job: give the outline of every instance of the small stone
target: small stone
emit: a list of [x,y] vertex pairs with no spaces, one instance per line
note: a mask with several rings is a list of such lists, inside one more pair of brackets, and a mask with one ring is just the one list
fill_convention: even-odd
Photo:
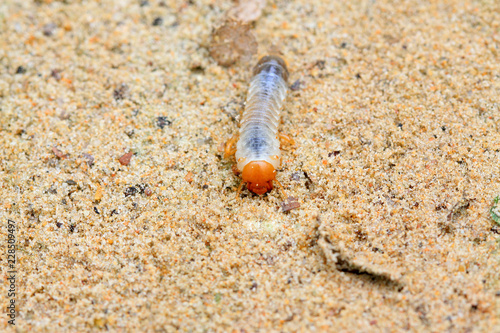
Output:
[[48,23],[42,27],[42,32],[45,36],[49,37],[53,35],[54,31],[57,27],[58,26],[54,23]]
[[58,69],[53,69],[50,74],[55,80],[60,81],[62,77],[61,76],[62,70]]
[[120,164],[126,166],[130,164],[131,159],[133,155],[133,152],[128,152],[119,158],[119,160]]
[[97,202],[98,202],[102,199],[103,195],[103,191],[102,187],[98,185],[98,186],[95,193],[94,197],[94,201]]
[[83,153],[82,156],[87,160],[86,162],[89,167],[92,167],[94,164],[94,157],[91,155],[87,153]]
[[301,86],[301,82],[302,83],[300,80],[296,80],[290,87],[291,90],[294,91],[300,90]]
[[163,116],[160,116],[156,118],[156,125],[161,129],[162,129],[166,126],[170,126],[171,125],[171,121],[167,119],[167,118]]
[[138,191],[136,187],[132,186],[127,188],[126,188],[124,192],[125,196],[126,197],[135,195]]
[[191,183],[193,180],[193,174],[192,172],[188,172],[184,178],[187,182]]
[[26,69],[22,66],[18,66],[20,67],[17,67],[16,72],[16,74],[22,74],[26,73]]
[[129,92],[129,88],[126,84],[122,83],[114,90],[113,95],[114,99],[117,101],[125,99],[128,96]]
[[153,26],[159,26],[163,24],[163,19],[161,17],[157,17],[157,19],[156,17],[152,23]]

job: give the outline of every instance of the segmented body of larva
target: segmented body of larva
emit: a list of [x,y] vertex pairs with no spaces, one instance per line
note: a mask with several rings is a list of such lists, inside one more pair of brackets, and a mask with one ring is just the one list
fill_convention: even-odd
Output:
[[243,112],[235,154],[238,169],[241,173],[243,181],[247,183],[247,188],[254,193],[263,194],[272,190],[276,174],[276,169],[281,165],[280,141],[278,135],[278,127],[281,108],[287,93],[287,86],[288,72],[285,62],[278,56],[265,56],[258,62],[253,71],[254,76],[251,81],[244,112]]

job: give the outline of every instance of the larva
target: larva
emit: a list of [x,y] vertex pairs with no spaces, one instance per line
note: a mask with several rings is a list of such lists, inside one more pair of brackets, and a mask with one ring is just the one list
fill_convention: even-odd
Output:
[[[281,164],[280,139],[278,132],[278,127],[280,116],[280,111],[286,96],[287,90],[288,71],[285,62],[279,56],[264,56],[257,64],[254,69],[246,102],[240,125],[239,134],[229,141],[226,146],[226,155],[235,154],[238,170],[241,174],[243,181],[238,190],[238,194],[245,182],[249,190],[260,195],[272,190],[274,180],[278,183],[276,179],[276,171]],[[236,148],[233,147],[236,141]]]

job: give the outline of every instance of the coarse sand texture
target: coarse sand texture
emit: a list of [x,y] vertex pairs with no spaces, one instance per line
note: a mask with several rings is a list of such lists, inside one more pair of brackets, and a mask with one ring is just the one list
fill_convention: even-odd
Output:
[[[222,67],[210,55],[211,32],[223,23],[234,1],[194,0],[4,0],[0,2],[0,259],[1,331],[16,332],[176,332],[500,332],[500,228],[489,215],[494,199],[500,192],[500,2],[496,0],[320,1],[269,1],[244,33],[255,36],[258,52]],[[234,158],[226,159],[221,148],[237,131],[254,66],[261,57],[277,51],[289,69],[289,88],[278,129],[296,142],[282,151],[283,162],[276,174],[288,195],[296,197],[300,207],[284,212],[278,189],[261,196],[242,190],[239,200],[235,194],[242,179],[233,173]],[[16,224],[16,326],[8,324],[7,241],[9,219]]]

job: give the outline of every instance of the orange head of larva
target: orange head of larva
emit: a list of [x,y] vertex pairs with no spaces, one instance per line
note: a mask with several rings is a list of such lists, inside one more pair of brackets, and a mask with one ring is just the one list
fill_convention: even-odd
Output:
[[273,189],[272,181],[274,180],[276,175],[276,171],[273,165],[265,161],[252,161],[244,167],[241,175],[243,180],[247,183],[247,188],[251,191],[257,194],[261,195]]

